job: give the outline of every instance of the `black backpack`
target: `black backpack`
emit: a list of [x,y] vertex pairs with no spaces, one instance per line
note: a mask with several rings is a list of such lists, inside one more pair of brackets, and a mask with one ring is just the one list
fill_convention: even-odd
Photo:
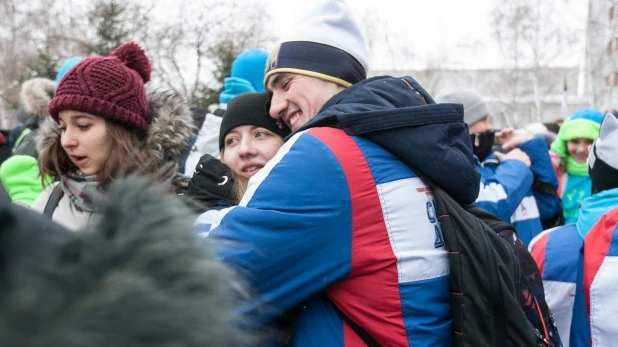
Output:
[[441,188],[432,184],[430,179],[424,178],[425,182],[432,187],[436,214],[439,218],[446,249],[449,254],[453,323],[453,346],[561,346],[561,342],[551,313],[545,301],[542,278],[534,260],[521,241],[517,238],[514,227],[475,205],[462,206],[454,200]]
[[[542,279],[539,269],[525,246],[517,237],[513,226],[475,205],[461,205],[453,199],[441,188],[433,184],[432,180],[419,174],[425,183],[430,186],[433,194],[435,211],[439,219],[444,243],[449,255],[451,300],[453,320],[452,345],[457,347],[508,346],[562,346],[553,317],[545,301]],[[379,343],[331,302],[337,313],[369,347],[379,347]],[[285,345],[290,344],[295,320],[295,311],[290,311],[283,317],[284,327],[278,340]]]

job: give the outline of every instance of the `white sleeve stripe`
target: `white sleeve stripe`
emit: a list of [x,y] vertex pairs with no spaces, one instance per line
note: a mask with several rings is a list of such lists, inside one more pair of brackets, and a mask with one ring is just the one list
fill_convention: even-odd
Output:
[[561,226],[557,226],[543,231],[533,238],[530,242],[528,248],[529,251],[531,252],[534,246],[538,241],[540,239],[545,235],[551,232],[560,228],[561,228]]
[[554,313],[555,322],[561,337],[565,341],[569,341],[574,303],[575,299],[576,283],[543,280],[546,302],[550,309]]
[[618,335],[618,326],[616,323],[616,307],[618,307],[618,296],[616,293],[615,284],[618,278],[616,270],[618,267],[618,257],[614,256],[606,256],[593,281],[589,290],[590,312],[591,346],[613,346]]
[[521,203],[520,203],[511,217],[511,223],[534,219],[539,219],[540,215],[536,201],[535,196],[527,196],[522,199]]
[[384,221],[391,245],[392,250],[397,260],[398,279],[399,283],[407,283],[445,276],[449,274],[448,254],[444,249],[443,238],[435,212],[433,198],[427,194],[427,187],[419,178],[415,177],[388,182],[376,186],[382,209]]
[[[197,227],[197,229],[200,229],[200,234],[206,234],[202,236],[207,236],[211,231],[218,227],[222,220],[229,212],[235,208],[234,206],[220,210],[215,210],[211,209],[203,213],[198,217],[194,223],[194,227]],[[205,228],[209,225],[208,229]]]
[[480,185],[480,189],[478,197],[475,202],[496,202],[507,199],[507,195],[502,185],[498,183],[493,182],[488,185],[481,183]]

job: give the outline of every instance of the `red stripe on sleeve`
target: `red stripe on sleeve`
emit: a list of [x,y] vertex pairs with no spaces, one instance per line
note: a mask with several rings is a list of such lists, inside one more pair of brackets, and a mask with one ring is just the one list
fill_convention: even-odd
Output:
[[548,238],[551,233],[548,232],[535,242],[531,249],[531,253],[540,271],[542,277],[544,276],[544,272],[546,253],[546,249]]
[[618,222],[618,209],[614,209],[603,216],[595,225],[586,236],[584,242],[584,261],[583,284],[583,290],[585,298],[587,315],[590,319],[590,288],[595,277],[603,262],[606,257],[610,247],[612,235]]
[[[383,345],[394,346],[408,346],[408,340],[402,314],[402,304],[399,290],[397,260],[392,249],[385,223],[377,188],[370,168],[363,153],[354,140],[342,130],[331,128],[314,128],[307,132],[328,146],[339,162],[347,180],[350,193],[352,208],[352,261],[350,278],[328,289],[329,296],[346,315]],[[359,339],[348,326],[344,330],[345,346],[358,346]]]

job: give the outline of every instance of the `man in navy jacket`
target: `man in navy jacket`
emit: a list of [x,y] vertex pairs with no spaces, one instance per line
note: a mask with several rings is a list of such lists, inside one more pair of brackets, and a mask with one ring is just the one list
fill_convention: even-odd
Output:
[[218,242],[221,259],[247,280],[252,287],[255,299],[240,310],[249,323],[277,325],[279,316],[284,312],[294,309],[293,346],[359,346],[368,343],[352,327],[350,320],[383,346],[451,346],[452,321],[448,257],[435,211],[431,191],[418,176],[420,172],[430,177],[461,203],[473,203],[477,198],[480,178],[474,166],[472,151],[461,105],[436,104],[428,93],[412,78],[377,77],[366,80],[367,52],[358,25],[351,18],[348,8],[342,0],[334,0],[310,13],[307,20],[294,28],[305,30],[280,44],[270,56],[265,77],[266,90],[272,95],[270,114],[293,132],[273,159],[249,181],[248,189],[239,206],[223,211],[220,224],[209,235]]

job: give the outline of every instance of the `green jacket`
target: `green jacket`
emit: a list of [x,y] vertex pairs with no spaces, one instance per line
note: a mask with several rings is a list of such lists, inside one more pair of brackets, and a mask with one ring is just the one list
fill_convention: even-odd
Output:
[[0,180],[11,198],[13,202],[19,202],[29,206],[34,202],[48,184],[53,181],[49,176],[44,187],[42,183],[36,158],[28,155],[13,155],[2,163],[0,167]]

